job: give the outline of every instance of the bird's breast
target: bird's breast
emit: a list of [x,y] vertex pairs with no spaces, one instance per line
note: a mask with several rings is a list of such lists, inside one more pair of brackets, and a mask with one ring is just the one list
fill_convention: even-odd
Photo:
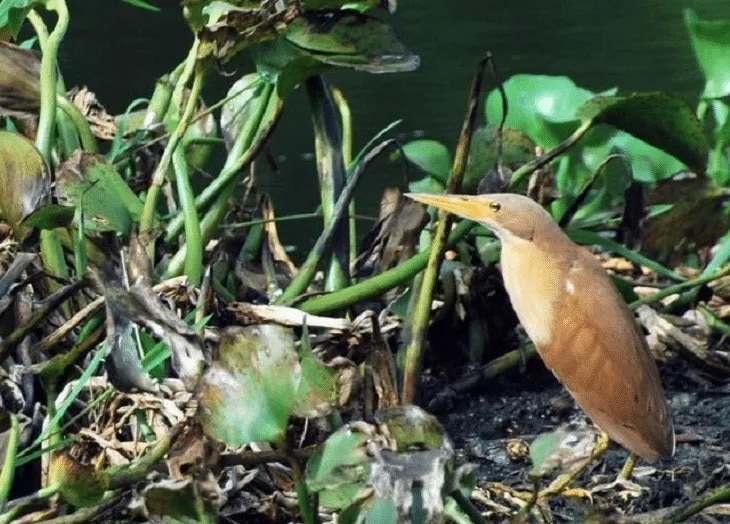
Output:
[[545,252],[529,241],[521,241],[502,246],[501,259],[501,266],[504,284],[512,305],[521,323],[531,340],[538,346],[547,344],[551,341],[556,320],[556,305],[561,293],[571,291],[572,283],[565,281],[565,271],[559,260],[552,255]]

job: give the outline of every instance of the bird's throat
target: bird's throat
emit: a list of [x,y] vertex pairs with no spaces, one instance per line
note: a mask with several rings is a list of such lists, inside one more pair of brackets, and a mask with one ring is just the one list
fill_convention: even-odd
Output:
[[502,241],[501,266],[504,284],[514,310],[528,335],[537,346],[549,344],[551,340],[555,323],[555,304],[560,294],[565,276],[557,260],[532,242],[526,241]]

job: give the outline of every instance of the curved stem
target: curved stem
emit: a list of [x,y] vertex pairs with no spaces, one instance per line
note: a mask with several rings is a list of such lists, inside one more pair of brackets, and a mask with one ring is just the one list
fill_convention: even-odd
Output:
[[36,145],[46,161],[50,162],[56,112],[57,56],[60,45],[68,27],[69,17],[68,9],[64,0],[55,0],[55,5],[58,18],[55,27],[48,37],[43,52],[41,63],[40,92],[40,102],[41,102]]
[[165,176],[172,163],[172,154],[178,146],[192,119],[204,79],[204,71],[202,67],[196,68],[197,58],[197,52],[200,42],[196,37],[185,63],[185,68],[178,82],[178,86],[183,90],[191,76],[195,75],[189,98],[181,119],[172,134],[152,178],[152,182],[148,192],[140,221],[140,232],[145,233],[151,231],[153,225],[156,206]]

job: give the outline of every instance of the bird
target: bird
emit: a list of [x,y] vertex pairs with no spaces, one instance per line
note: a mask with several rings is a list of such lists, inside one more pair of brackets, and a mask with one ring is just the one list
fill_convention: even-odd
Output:
[[656,364],[632,313],[595,256],[585,248],[573,243],[543,207],[528,197],[510,193],[472,195],[407,193],[407,197],[484,225],[496,235],[501,245],[500,264],[505,288],[519,320],[547,368],[551,369],[588,417],[612,439],[639,457],[652,461],[673,457],[675,447],[674,431]]

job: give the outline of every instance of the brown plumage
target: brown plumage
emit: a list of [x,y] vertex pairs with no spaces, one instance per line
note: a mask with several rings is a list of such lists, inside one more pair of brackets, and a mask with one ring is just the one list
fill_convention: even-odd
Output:
[[672,457],[674,450],[674,435],[656,365],[630,311],[600,264],[591,253],[571,241],[543,208],[529,198],[514,194],[493,194],[476,196],[411,194],[411,198],[478,222],[493,230],[502,243],[501,266],[505,286],[517,315],[546,365],[558,377],[588,416],[613,439],[637,455],[650,460]]

